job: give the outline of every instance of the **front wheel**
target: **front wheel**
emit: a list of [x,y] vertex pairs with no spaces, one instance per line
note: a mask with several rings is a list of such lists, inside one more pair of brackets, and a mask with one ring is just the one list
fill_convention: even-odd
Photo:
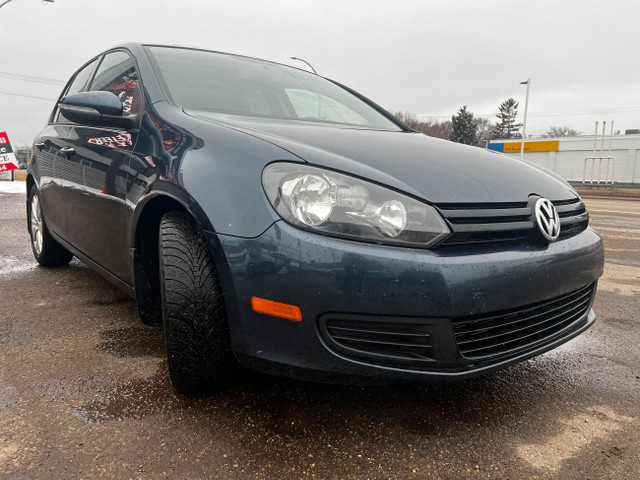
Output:
[[159,234],[159,256],[162,311],[171,380],[175,388],[183,394],[205,395],[228,387],[235,378],[238,366],[231,349],[230,335],[223,295],[218,276],[205,236],[194,220],[187,213],[171,212],[162,216]]
[[37,262],[42,266],[46,267],[67,265],[71,260],[73,255],[56,241],[51,235],[46,224],[43,213],[39,193],[35,185],[33,185],[29,193],[28,210],[29,231],[31,239],[31,245],[34,256]]

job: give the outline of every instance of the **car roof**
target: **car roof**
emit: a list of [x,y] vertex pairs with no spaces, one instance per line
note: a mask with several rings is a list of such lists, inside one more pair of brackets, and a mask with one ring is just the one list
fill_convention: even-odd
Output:
[[[176,44],[146,43],[128,42],[113,48],[127,48],[131,50],[134,48],[157,47],[172,48],[199,51],[224,55],[234,57],[262,62],[294,69],[308,73],[315,74],[308,70],[296,66],[274,61],[252,56],[210,49],[194,46],[188,46]],[[316,72],[315,75],[320,76]]]

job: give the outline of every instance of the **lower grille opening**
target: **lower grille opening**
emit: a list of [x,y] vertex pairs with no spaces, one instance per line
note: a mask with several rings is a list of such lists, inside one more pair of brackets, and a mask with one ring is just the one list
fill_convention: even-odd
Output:
[[550,300],[508,311],[487,315],[452,319],[455,338],[461,354],[469,360],[487,359],[512,354],[550,341],[557,335],[572,326],[586,314],[591,304],[595,290],[595,283],[576,291]]

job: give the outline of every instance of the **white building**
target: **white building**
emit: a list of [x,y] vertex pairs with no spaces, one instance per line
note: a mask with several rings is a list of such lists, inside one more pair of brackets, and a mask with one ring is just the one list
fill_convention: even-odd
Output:
[[[614,184],[621,187],[629,186],[640,187],[640,134],[618,135],[601,137],[587,136],[526,140],[525,145],[524,159],[553,171],[574,184],[599,185]],[[521,147],[521,140],[493,140],[488,144],[488,149],[501,152],[519,158]]]

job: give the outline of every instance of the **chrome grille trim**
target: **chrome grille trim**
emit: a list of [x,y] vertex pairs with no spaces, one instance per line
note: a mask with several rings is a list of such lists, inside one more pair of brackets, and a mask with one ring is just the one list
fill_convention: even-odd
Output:
[[[537,228],[533,219],[533,212],[527,202],[512,203],[503,203],[456,204],[452,203],[435,205],[450,226],[452,233],[441,245],[456,245],[499,242],[523,240],[538,235]],[[568,238],[581,232],[587,228],[589,219],[584,203],[578,197],[567,200],[558,200],[553,202],[561,221],[560,239]]]

